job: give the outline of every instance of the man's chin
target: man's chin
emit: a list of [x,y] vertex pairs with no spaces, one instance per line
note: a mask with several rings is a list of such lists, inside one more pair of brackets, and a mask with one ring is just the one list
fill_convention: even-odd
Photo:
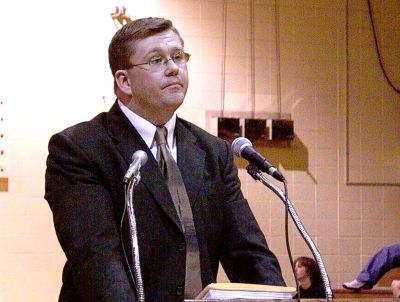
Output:
[[165,99],[165,103],[172,105],[178,106],[178,107],[183,103],[185,96],[186,95],[182,92],[178,92],[178,93],[169,94]]
[[169,104],[173,107],[174,107],[174,110],[177,110],[183,103],[183,99],[176,99],[178,100],[171,101]]

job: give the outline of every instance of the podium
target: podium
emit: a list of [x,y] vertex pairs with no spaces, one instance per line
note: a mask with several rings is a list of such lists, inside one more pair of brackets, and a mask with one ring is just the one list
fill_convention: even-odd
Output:
[[[362,301],[371,302],[400,302],[400,299],[394,298],[390,287],[376,287],[370,290],[362,290],[359,292],[355,292],[351,291],[341,288],[337,288],[333,289],[334,302],[364,302]],[[296,302],[298,299],[284,300],[273,300],[267,299],[259,300],[247,299],[237,299],[233,300],[226,299],[228,300],[185,300],[185,302],[203,302],[207,301],[212,302],[275,302],[279,301],[286,302]],[[317,299],[311,299],[305,298],[300,300],[303,302],[326,302],[326,299],[321,298]]]
[[[373,298],[351,298],[347,299],[343,298],[334,298],[333,301],[338,302],[359,302],[363,301],[368,302],[399,302],[399,299],[393,298],[386,298],[388,297],[381,298],[377,297]],[[206,302],[204,301],[213,302],[275,302],[279,301],[286,302],[294,302],[298,301],[296,299],[286,300],[268,300],[236,299],[231,299],[229,300],[185,300],[185,302]],[[301,299],[301,302],[326,302],[326,299]]]
[[[393,297],[391,289],[388,287],[380,287],[369,290],[362,290],[359,292],[355,292],[343,289],[333,289],[333,293],[335,298],[332,300],[335,302],[394,302],[399,302],[400,300]],[[203,302],[207,301],[212,302],[275,302],[279,301],[286,302],[296,302],[298,299],[284,300],[275,300],[265,299],[261,300],[245,299],[237,299],[233,300],[226,299],[228,300],[185,300],[185,302]],[[322,298],[312,299],[305,298],[300,300],[302,302],[326,302],[327,300]]]

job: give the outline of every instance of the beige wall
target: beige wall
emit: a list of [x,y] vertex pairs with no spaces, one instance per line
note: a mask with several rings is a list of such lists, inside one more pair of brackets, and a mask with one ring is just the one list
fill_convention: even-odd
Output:
[[[221,110],[222,105],[227,111],[257,111],[290,114],[294,121],[296,137],[291,146],[284,148],[273,147],[263,150],[268,158],[281,169],[287,178],[290,198],[321,253],[333,286],[338,288],[342,282],[354,277],[368,258],[385,244],[400,242],[400,208],[399,147],[400,98],[385,83],[376,60],[368,18],[366,1],[352,1],[347,14],[345,0],[319,1],[279,0],[279,37],[281,100],[278,99],[274,1],[264,0],[254,1],[255,73],[254,90],[251,82],[250,41],[250,0],[227,0],[227,17],[226,52],[223,46],[223,0],[154,0],[145,4],[127,3],[131,17],[155,15],[171,18],[185,39],[187,50],[193,55],[189,66],[191,81],[187,98],[179,114],[205,128],[207,111]],[[54,234],[51,213],[44,198],[44,177],[47,142],[51,134],[109,108],[113,101],[112,80],[107,67],[107,46],[115,28],[109,16],[116,2],[102,3],[95,1],[57,1],[42,0],[0,3],[0,67],[0,94],[3,138],[0,145],[5,151],[0,163],[4,170],[0,176],[9,178],[9,191],[0,193],[0,301],[56,301],[61,283],[61,271],[65,259]],[[272,249],[279,258],[286,281],[290,286],[294,283],[289,266],[284,237],[284,206],[275,195],[247,175],[243,161],[238,161],[243,189]],[[311,254],[290,221],[290,241],[294,256]],[[385,14],[380,1],[372,1],[378,11],[382,25],[400,21],[395,15]],[[400,42],[399,32],[394,31],[385,41],[398,41],[384,44],[387,51]],[[389,68],[390,75],[399,87],[399,69]],[[393,169],[377,170],[374,159]],[[221,76],[222,57],[226,53],[225,77]],[[388,66],[400,66],[391,56]],[[347,33],[351,42],[350,50],[346,51]],[[394,9],[396,0],[387,1]],[[347,64],[346,52],[352,64]],[[222,272],[219,280],[226,280]]]

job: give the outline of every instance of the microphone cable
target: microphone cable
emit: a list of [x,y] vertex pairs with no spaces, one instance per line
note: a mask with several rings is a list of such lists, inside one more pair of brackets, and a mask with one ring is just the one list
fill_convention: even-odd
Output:
[[299,283],[296,277],[295,268],[289,240],[288,227],[289,207],[288,196],[288,192],[287,183],[285,179],[283,181],[284,188],[285,206],[285,235],[286,247],[292,271],[294,277],[297,295],[297,301],[300,302],[300,298]]

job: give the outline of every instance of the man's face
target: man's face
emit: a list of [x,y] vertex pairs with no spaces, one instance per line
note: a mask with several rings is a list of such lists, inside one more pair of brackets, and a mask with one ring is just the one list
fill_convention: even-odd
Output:
[[[131,100],[128,107],[139,115],[154,123],[159,124],[165,123],[172,115],[175,110],[182,104],[188,87],[188,73],[186,64],[177,65],[171,59],[158,70],[154,70],[148,64],[132,67],[127,70],[127,76],[130,82],[131,92]],[[132,65],[145,63],[155,58],[162,57],[169,59],[177,53],[184,50],[179,36],[171,30],[169,30],[135,42],[134,46],[135,51],[130,60]]]

